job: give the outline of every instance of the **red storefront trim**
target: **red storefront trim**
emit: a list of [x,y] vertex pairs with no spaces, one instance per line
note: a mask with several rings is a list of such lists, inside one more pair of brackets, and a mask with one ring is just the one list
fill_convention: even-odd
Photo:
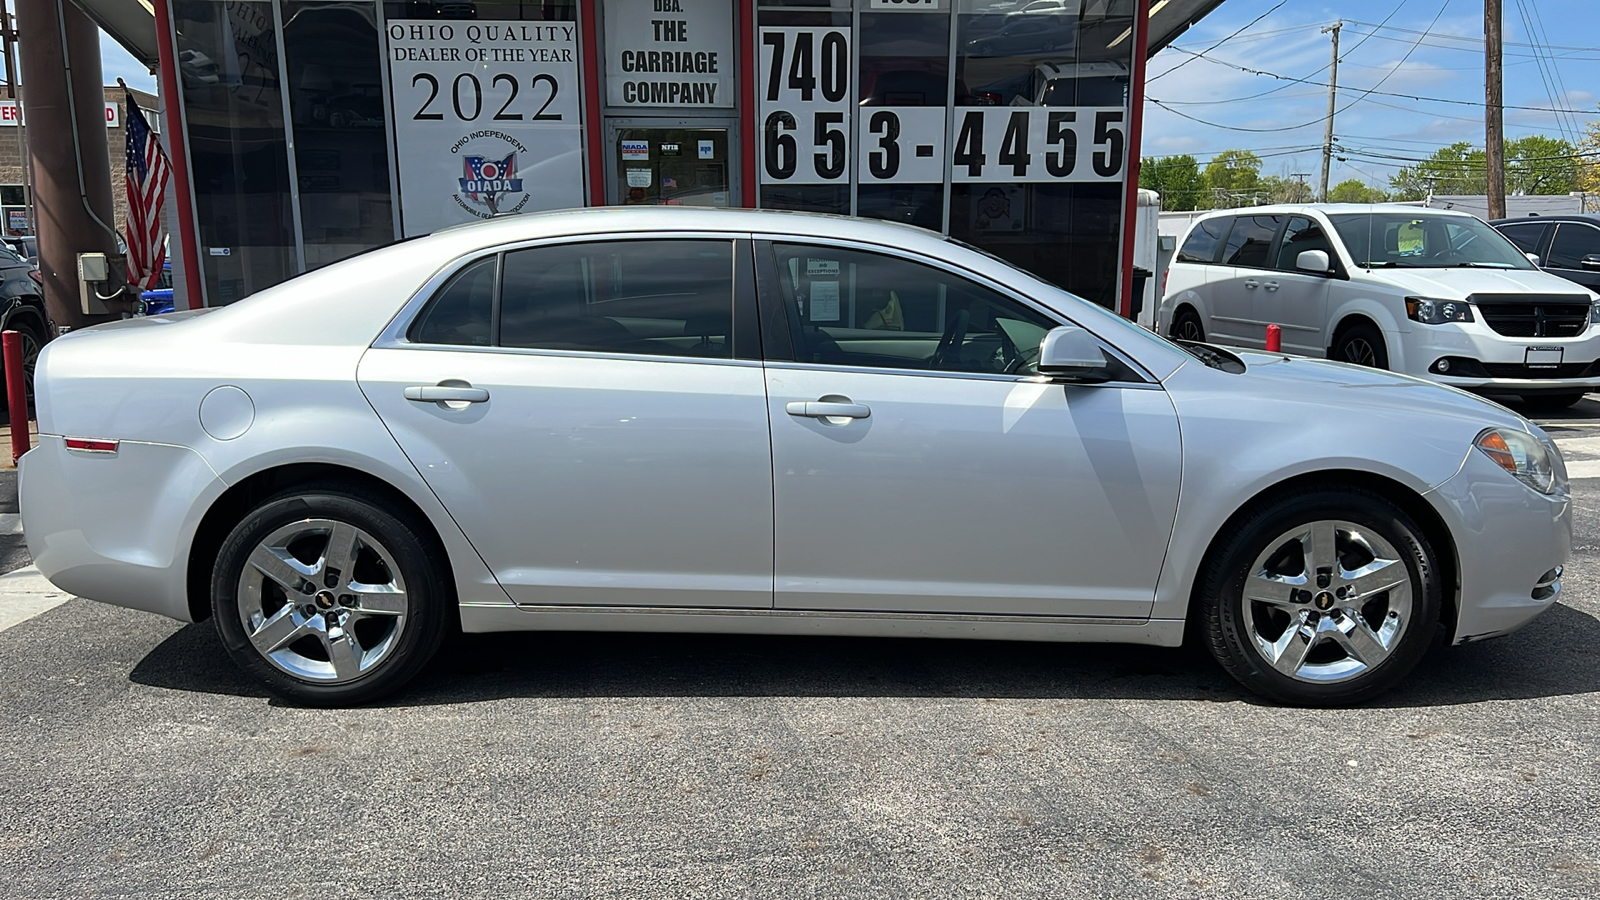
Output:
[[605,138],[601,126],[601,113],[602,99],[598,65],[599,52],[597,39],[598,33],[596,9],[596,0],[580,0],[578,10],[581,47],[585,143],[587,152],[589,206],[605,205]]
[[742,173],[741,183],[742,206],[752,208],[757,205],[756,145],[755,111],[758,100],[757,93],[755,30],[754,14],[755,0],[737,0],[737,22],[740,58],[739,75],[746,87],[740,120]]
[[199,308],[203,299],[202,279],[196,237],[197,223],[191,199],[192,186],[186,153],[185,129],[177,76],[178,70],[170,20],[169,0],[154,0],[153,4],[156,28],[160,90],[170,132],[168,151],[173,174],[178,223],[168,222],[168,234],[176,234],[182,259],[188,308]]
[[1135,22],[1133,28],[1134,54],[1131,82],[1126,178],[1125,211],[1120,269],[1121,296],[1120,311],[1124,317],[1132,318],[1132,308],[1134,243],[1136,238],[1136,224],[1142,129],[1142,117],[1145,88],[1150,0],[1136,0]]

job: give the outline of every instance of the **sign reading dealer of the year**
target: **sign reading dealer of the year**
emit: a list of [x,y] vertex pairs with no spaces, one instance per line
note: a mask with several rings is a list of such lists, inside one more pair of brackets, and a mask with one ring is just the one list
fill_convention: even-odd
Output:
[[605,0],[607,105],[634,107],[729,108],[735,106],[733,4],[725,0]]
[[404,234],[410,236],[496,214],[582,206],[584,201],[576,23],[566,22],[392,22],[386,32]]

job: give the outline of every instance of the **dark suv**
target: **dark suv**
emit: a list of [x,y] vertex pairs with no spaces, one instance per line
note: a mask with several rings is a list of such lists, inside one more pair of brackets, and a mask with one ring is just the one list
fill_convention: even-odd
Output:
[[[21,335],[23,363],[28,394],[31,402],[34,369],[40,350],[52,332],[41,296],[40,284],[35,278],[37,267],[23,259],[7,246],[0,246],[0,330],[17,330]],[[0,410],[6,407],[2,378],[0,379]]]
[[1490,223],[1525,252],[1538,255],[1541,268],[1600,293],[1600,215],[1563,215],[1494,220]]

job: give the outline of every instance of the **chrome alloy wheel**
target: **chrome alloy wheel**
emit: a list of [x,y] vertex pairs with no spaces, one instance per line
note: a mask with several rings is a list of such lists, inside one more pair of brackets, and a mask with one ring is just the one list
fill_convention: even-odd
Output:
[[1243,591],[1243,612],[1247,635],[1264,660],[1278,672],[1297,680],[1316,683],[1332,683],[1352,679],[1381,665],[1396,648],[1410,623],[1413,605],[1411,573],[1396,547],[1372,530],[1346,521],[1323,520],[1293,529],[1269,543],[1248,571]]
[[1367,367],[1376,367],[1376,353],[1371,344],[1364,338],[1359,336],[1347,339],[1342,350],[1345,361]]
[[407,623],[408,601],[404,580],[392,553],[369,533],[348,523],[314,517],[290,523],[273,531],[251,551],[238,582],[238,612],[247,637],[264,659],[290,676],[325,684],[343,684],[362,677],[390,655]]
[[1182,318],[1175,324],[1173,337],[1180,340],[1197,342],[1201,341],[1203,337],[1199,322],[1191,315]]

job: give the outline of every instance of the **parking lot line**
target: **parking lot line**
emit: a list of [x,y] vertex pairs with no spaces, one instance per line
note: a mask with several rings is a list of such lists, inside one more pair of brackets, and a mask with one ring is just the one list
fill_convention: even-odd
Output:
[[0,633],[60,605],[73,597],[69,594],[61,591],[44,577],[35,566],[31,565],[0,576]]

